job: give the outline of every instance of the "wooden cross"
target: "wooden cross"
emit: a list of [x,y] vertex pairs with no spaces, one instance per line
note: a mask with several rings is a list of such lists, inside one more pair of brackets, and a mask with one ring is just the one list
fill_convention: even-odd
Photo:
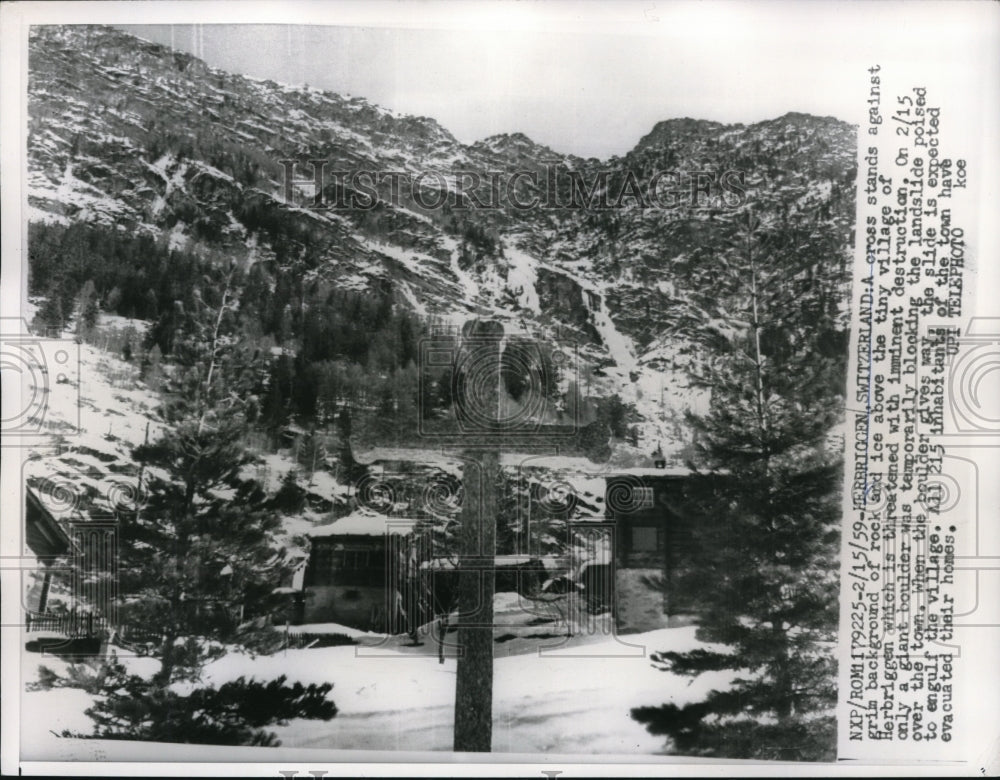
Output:
[[[501,452],[524,452],[526,457],[544,454],[584,455],[599,463],[606,458],[609,433],[596,426],[538,424],[538,420],[516,414],[504,418],[501,361],[505,330],[500,322],[471,320],[465,324],[455,364],[457,371],[453,384],[456,420],[436,429],[430,428],[422,432],[438,446],[459,452],[466,464],[459,541],[457,668],[453,749],[457,752],[490,752],[492,746],[493,646],[496,528],[499,500],[498,478]],[[469,472],[478,470],[478,480]]]

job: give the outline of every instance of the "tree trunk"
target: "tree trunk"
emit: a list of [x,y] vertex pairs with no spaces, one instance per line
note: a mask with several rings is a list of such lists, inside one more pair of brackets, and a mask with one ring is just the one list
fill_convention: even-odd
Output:
[[459,752],[490,752],[492,741],[493,633],[495,577],[493,570],[496,536],[498,452],[494,451],[473,453],[466,462],[465,493],[462,509],[458,595],[458,624],[457,641],[460,655],[457,666],[454,735],[454,751]]
[[161,647],[161,668],[157,673],[155,678],[159,685],[165,688],[170,685],[173,670],[175,662],[175,644],[177,638],[172,632],[164,637]]
[[771,621],[772,625],[772,631],[778,641],[782,644],[782,648],[775,660],[775,683],[777,704],[775,708],[775,713],[780,722],[791,716],[793,707],[793,688],[790,676],[786,671],[788,658],[787,643],[787,636],[780,618],[776,618]]
[[765,474],[768,470],[769,446],[767,440],[769,426],[766,410],[766,401],[763,358],[760,333],[761,329],[759,307],[759,294],[756,262],[753,252],[753,235],[755,228],[753,221],[752,212],[748,216],[747,241],[746,250],[751,279],[751,327],[753,335],[753,347],[754,351],[753,360],[755,371],[755,390],[756,414],[761,435],[762,454],[765,462]]
[[204,402],[205,406],[199,418],[198,433],[202,431],[210,402],[209,395],[215,369],[218,350],[218,341],[221,324],[227,307],[234,267],[231,266],[227,277],[222,299],[212,332],[210,347],[210,362],[205,383],[205,397]]
[[[492,741],[493,632],[493,605],[495,586],[496,525],[499,503],[499,454],[502,443],[488,449],[476,448],[466,453],[463,480],[465,495],[462,505],[459,541],[458,623],[458,649],[454,733],[454,750],[458,752],[490,752]],[[496,421],[496,431],[502,430],[500,404],[502,379],[501,366],[503,327],[500,323],[472,320],[463,329],[464,334],[473,337],[468,344],[463,345],[464,359],[461,364],[477,374],[474,386],[467,380],[462,386],[462,405],[466,410],[477,409],[481,420]],[[474,446],[481,443],[474,438],[470,439]],[[469,437],[478,437],[474,430]]]

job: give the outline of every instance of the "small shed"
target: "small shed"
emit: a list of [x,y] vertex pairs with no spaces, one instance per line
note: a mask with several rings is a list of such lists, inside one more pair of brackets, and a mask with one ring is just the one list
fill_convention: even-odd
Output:
[[385,631],[395,618],[393,613],[400,576],[400,561],[417,519],[392,517],[363,510],[358,510],[327,525],[315,528],[309,533],[310,551],[303,582],[304,590],[302,621],[306,623],[337,623],[366,630]]

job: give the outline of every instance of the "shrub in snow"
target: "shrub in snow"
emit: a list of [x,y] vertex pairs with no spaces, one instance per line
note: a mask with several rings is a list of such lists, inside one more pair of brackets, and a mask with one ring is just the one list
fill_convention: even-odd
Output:
[[280,744],[273,733],[263,728],[270,725],[285,725],[292,718],[331,720],[337,713],[336,705],[327,698],[333,684],[287,685],[285,676],[266,683],[241,677],[218,687],[197,688],[185,694],[128,672],[120,662],[112,661],[107,668],[100,685],[96,687],[97,701],[86,713],[94,720],[94,733],[85,734],[63,731],[63,737],[141,740],[222,745],[275,746]]

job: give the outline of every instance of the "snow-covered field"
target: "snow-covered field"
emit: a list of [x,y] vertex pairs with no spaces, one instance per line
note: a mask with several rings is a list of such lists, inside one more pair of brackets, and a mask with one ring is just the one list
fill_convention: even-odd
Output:
[[[618,637],[610,635],[592,637],[591,641],[542,655],[537,652],[497,658],[494,663],[493,752],[533,753],[652,754],[665,752],[664,738],[651,735],[629,715],[632,707],[670,702],[681,704],[699,700],[711,689],[727,686],[731,673],[705,674],[693,681],[658,670],[650,664],[649,653],[660,649],[686,650],[699,645],[691,626]],[[228,655],[206,668],[204,682],[218,684],[244,675],[266,681],[286,674],[290,682],[335,684],[331,696],[340,711],[330,722],[299,720],[272,729],[285,747],[373,750],[448,751],[452,746],[456,659],[450,657],[440,664],[434,648],[372,647],[373,636],[360,645],[283,651],[271,656]],[[67,742],[53,735],[64,728],[89,731],[90,721],[83,713],[91,698],[76,688],[23,693],[23,728],[32,730],[25,735],[39,750],[68,750]],[[137,673],[151,673],[156,663],[144,658],[127,661]],[[60,661],[31,656],[26,661],[59,669]]]

